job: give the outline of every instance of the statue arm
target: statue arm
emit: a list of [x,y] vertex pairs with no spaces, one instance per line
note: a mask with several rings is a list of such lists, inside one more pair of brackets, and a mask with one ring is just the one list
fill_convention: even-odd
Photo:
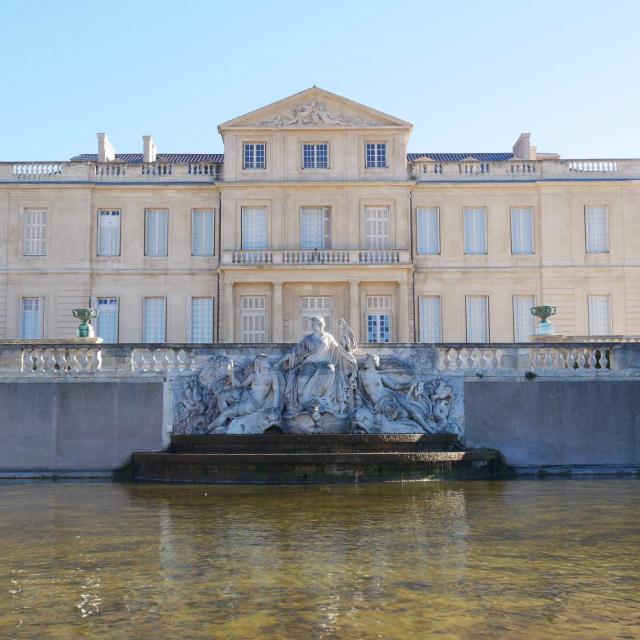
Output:
[[384,385],[388,388],[395,391],[401,391],[406,389],[409,385],[408,383],[404,383],[390,376],[386,375],[381,375],[381,379]]

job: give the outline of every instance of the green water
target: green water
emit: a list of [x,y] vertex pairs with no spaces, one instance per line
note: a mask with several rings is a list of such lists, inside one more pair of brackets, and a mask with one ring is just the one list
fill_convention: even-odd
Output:
[[640,638],[640,480],[586,480],[395,484],[391,485],[282,487],[190,486],[87,484],[0,484],[0,638],[183,638],[234,639],[261,638],[326,639],[391,638],[468,638],[587,639]]

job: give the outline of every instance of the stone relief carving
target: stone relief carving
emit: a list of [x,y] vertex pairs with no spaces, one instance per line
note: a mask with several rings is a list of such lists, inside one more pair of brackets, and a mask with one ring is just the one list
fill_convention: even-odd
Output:
[[341,320],[338,340],[324,330],[324,319],[315,316],[311,320],[312,331],[284,355],[242,355],[235,360],[225,354],[213,357],[177,391],[173,423],[175,433],[221,434],[258,434],[268,432],[304,433],[461,433],[463,428],[462,379],[436,371],[433,358],[423,347],[403,358],[393,354],[381,357],[373,352],[358,361],[355,355],[357,344],[353,333],[345,321]]
[[329,111],[324,103],[317,101],[310,102],[312,103],[298,105],[293,109],[287,112],[279,114],[272,118],[260,122],[258,126],[279,127],[298,127],[324,125],[327,126],[356,126],[360,127],[369,126],[375,126],[379,124],[354,114],[348,114]]

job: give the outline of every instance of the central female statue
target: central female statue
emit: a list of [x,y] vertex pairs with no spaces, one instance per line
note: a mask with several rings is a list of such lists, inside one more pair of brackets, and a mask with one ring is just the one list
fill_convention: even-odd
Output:
[[[352,377],[354,381],[357,371],[357,361],[350,351],[355,349],[355,341],[352,336],[343,341],[344,346],[336,341],[332,335],[324,331],[325,323],[323,318],[314,315],[310,320],[312,332],[304,337],[294,348],[293,352],[282,361],[283,368],[288,371],[285,391],[286,417],[292,417],[306,411],[311,407],[318,406],[321,413],[344,414],[348,411]],[[341,329],[350,331],[345,322],[341,320]]]

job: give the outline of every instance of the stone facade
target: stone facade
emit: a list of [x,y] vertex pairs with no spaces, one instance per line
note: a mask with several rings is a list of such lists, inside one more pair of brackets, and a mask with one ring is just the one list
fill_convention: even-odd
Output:
[[[383,341],[506,342],[526,339],[532,326],[527,312],[532,303],[557,305],[556,330],[567,335],[640,334],[640,160],[565,160],[556,155],[536,152],[527,133],[519,137],[510,153],[407,153],[412,124],[314,87],[218,126],[225,154],[159,154],[151,137],[145,136],[142,154],[116,154],[104,133],[98,135],[98,153],[62,162],[0,163],[0,338],[40,337],[59,340],[73,335],[77,322],[70,313],[74,307],[112,305],[110,332],[119,342],[297,342],[309,329],[309,317],[320,314],[334,333],[341,318],[347,320],[359,342]],[[113,212],[119,232],[105,232],[103,212]]]

